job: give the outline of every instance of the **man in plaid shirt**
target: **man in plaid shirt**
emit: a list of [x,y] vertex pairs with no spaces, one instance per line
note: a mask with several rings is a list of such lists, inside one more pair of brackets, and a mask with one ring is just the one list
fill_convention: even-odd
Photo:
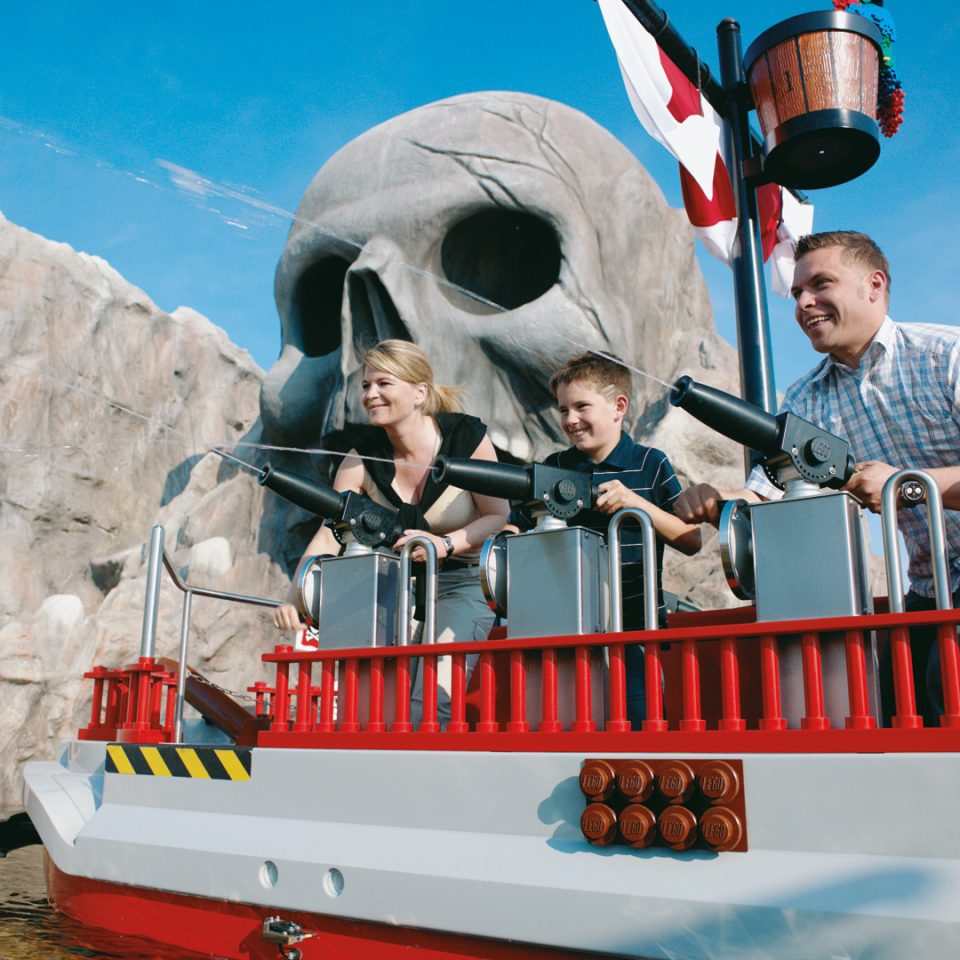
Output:
[[[906,467],[922,468],[934,477],[944,500],[954,606],[960,605],[960,512],[960,461],[960,328],[927,324],[895,324],[887,315],[891,273],[885,256],[868,236],[847,230],[803,236],[796,246],[793,289],[797,322],[824,360],[787,390],[781,410],[787,410],[848,441],[858,469],[845,488],[873,512],[879,512],[883,485],[891,474]],[[934,590],[925,511],[902,508],[897,519],[909,552],[910,590],[905,601],[908,610],[932,609]],[[690,488],[675,502],[675,513],[687,522],[718,522],[718,501],[739,497],[755,502],[781,495],[757,468],[751,473],[744,490],[722,492],[705,483]],[[941,706],[938,650],[933,629],[917,629],[911,637],[919,710],[926,725],[936,725]],[[885,692],[885,713],[892,709],[890,684]]]

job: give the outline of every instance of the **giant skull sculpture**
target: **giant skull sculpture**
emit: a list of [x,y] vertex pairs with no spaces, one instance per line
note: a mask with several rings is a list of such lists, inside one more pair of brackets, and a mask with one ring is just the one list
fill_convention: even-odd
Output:
[[[392,119],[348,143],[321,168],[303,198],[277,270],[275,293],[282,326],[282,353],[266,378],[261,397],[262,419],[271,438],[306,446],[348,421],[364,421],[359,404],[357,344],[395,336],[415,341],[431,356],[439,382],[463,386],[466,409],[487,422],[494,442],[522,459],[554,449],[561,435],[546,384],[549,374],[568,356],[585,348],[609,350],[668,381],[677,372],[678,358],[713,330],[705,288],[692,256],[692,235],[682,214],[669,208],[642,166],[616,139],[584,115],[562,104],[519,93],[476,93],[437,102]],[[634,419],[663,404],[664,391],[650,380],[635,378]]]

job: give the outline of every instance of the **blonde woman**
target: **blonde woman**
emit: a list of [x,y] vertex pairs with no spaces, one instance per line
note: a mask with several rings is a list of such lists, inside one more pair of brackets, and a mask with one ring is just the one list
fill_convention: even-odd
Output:
[[[505,501],[470,493],[432,480],[431,467],[439,454],[496,461],[496,453],[481,421],[462,412],[457,388],[434,384],[431,362],[418,346],[403,340],[386,340],[363,352],[362,402],[370,424],[376,428],[345,457],[333,482],[337,491],[357,491],[380,503],[399,510],[406,534],[394,545],[398,549],[414,534],[426,535],[434,543],[441,566],[438,585],[437,642],[471,641],[487,637],[494,616],[483,597],[479,582],[478,554],[485,539],[504,525],[509,508]],[[450,658],[443,658],[438,665],[438,720],[449,720]],[[308,546],[304,556],[339,552],[339,546],[329,529],[322,525]],[[302,628],[296,607],[288,603],[275,611],[274,621],[281,630]],[[419,676],[412,695],[414,717],[420,717],[421,685]],[[414,551],[413,560],[424,560],[422,547]]]

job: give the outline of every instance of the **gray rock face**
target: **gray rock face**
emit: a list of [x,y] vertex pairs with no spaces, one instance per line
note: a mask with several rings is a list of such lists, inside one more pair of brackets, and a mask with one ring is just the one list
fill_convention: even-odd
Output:
[[[288,587],[285,576],[260,549],[263,491],[250,476],[227,467],[207,448],[256,431],[261,370],[223,332],[193,311],[182,308],[167,316],[104,262],[30,233],[0,218],[0,543],[0,742],[0,813],[20,805],[19,765],[35,755],[54,756],[57,742],[85,720],[92,687],[81,675],[95,663],[117,665],[137,658],[144,593],[144,544],[155,521],[165,525],[169,552],[194,582],[261,595],[282,596]],[[257,673],[258,654],[277,638],[263,614],[242,611],[227,616],[224,604],[196,600],[191,660],[225,684],[245,686]],[[179,595],[167,584],[162,594],[158,654],[174,656],[179,636]]]
[[[670,209],[646,171],[616,139],[580,112],[558,103],[519,93],[475,93],[436,102],[390,120],[349,143],[321,167],[302,200],[275,277],[284,350],[265,380],[261,401],[262,418],[269,435],[304,446],[349,421],[362,421],[356,345],[395,336],[415,341],[430,353],[439,382],[463,386],[467,408],[488,423],[493,441],[523,460],[542,456],[563,441],[546,384],[550,374],[570,355],[588,348],[617,352],[635,367],[669,382],[677,371],[701,373],[703,351],[728,372],[730,351],[724,352],[713,331],[708,295],[693,256],[693,236],[682,211]],[[636,376],[633,416],[638,426],[661,419],[666,390],[650,378]]]
[[[693,235],[682,212],[671,210],[639,163],[607,133],[571,108],[528,95],[501,93],[456,97],[397,118],[350,142],[321,168],[301,204],[275,278],[284,352],[267,376],[217,328],[189,309],[166,315],[103,261],[31,234],[0,218],[0,539],[0,775],[0,814],[19,806],[19,766],[31,757],[55,755],[57,740],[86,721],[91,686],[80,676],[94,664],[120,665],[138,654],[144,593],[145,547],[153,523],[163,523],[174,562],[194,583],[257,596],[285,597],[289,573],[317,522],[208,452],[211,446],[241,439],[314,447],[328,430],[363,417],[358,404],[356,342],[400,335],[421,344],[434,361],[439,382],[463,385],[466,408],[489,423],[495,442],[520,458],[537,458],[565,443],[545,382],[564,358],[587,347],[609,350],[669,383],[682,373],[736,393],[735,352],[714,333],[706,289],[693,255]],[[631,426],[635,437],[667,451],[683,480],[711,477],[729,485],[741,477],[741,451],[668,404],[663,386],[637,374]],[[214,680],[237,691],[261,677],[259,655],[279,640],[265,612],[196,599],[190,661]],[[730,604],[713,545],[692,561],[668,555],[664,586],[703,606]],[[180,597],[167,582],[161,592],[158,655],[175,656],[179,633]],[[272,458],[304,472],[303,458]]]

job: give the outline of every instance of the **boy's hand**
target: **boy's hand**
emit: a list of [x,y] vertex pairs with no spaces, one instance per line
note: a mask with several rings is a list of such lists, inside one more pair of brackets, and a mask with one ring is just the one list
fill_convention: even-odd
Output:
[[611,480],[600,484],[598,488],[600,492],[594,508],[607,515],[611,515],[624,508],[637,507],[644,509],[649,507],[648,502],[628,488],[620,480]]

